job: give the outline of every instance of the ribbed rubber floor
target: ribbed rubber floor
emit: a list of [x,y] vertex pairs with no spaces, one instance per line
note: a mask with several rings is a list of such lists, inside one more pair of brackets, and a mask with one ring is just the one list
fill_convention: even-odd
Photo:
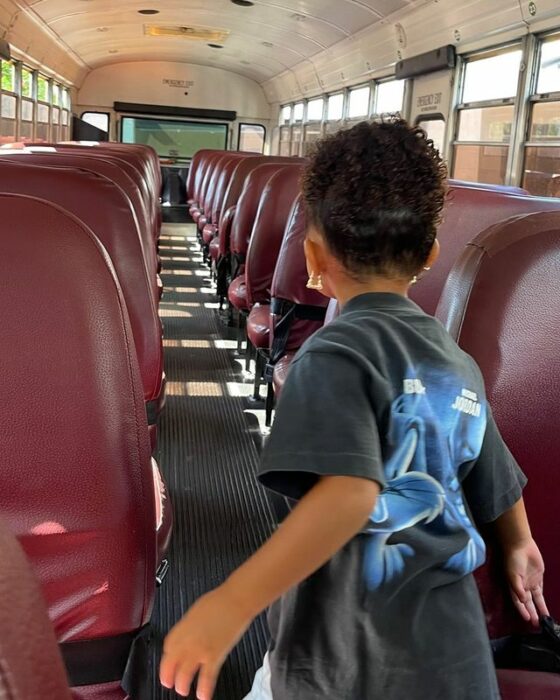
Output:
[[[217,585],[270,534],[274,525],[274,516],[265,493],[255,479],[258,456],[243,413],[244,399],[230,395],[232,383],[239,381],[234,371],[233,350],[224,349],[224,329],[217,318],[206,269],[202,266],[192,224],[164,224],[160,252],[163,262],[162,277],[165,289],[160,311],[164,324],[165,363],[167,379],[167,402],[160,424],[158,459],[168,484],[175,512],[175,527],[170,555],[171,569],[157,595],[154,624],[159,640],[198,596]],[[250,688],[255,670],[260,666],[266,645],[266,626],[263,619],[258,619],[224,666],[214,700],[241,700]],[[157,700],[176,696],[161,688],[157,680],[159,652],[156,648],[152,699]]]

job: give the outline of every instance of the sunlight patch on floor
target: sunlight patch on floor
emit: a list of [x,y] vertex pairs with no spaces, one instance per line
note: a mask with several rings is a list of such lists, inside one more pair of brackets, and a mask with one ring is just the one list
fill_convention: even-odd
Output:
[[163,347],[188,348],[210,348],[211,346],[210,341],[206,340],[180,339],[163,339]]

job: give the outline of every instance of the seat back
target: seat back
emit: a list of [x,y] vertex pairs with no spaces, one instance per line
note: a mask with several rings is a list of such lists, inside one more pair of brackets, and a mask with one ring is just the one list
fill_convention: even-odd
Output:
[[149,166],[144,157],[128,145],[119,144],[105,145],[90,145],[70,143],[56,145],[57,151],[73,153],[77,155],[87,155],[109,159],[124,169],[135,182],[140,191],[146,209],[153,241],[158,239],[160,225],[158,211],[159,192],[155,191],[156,187],[150,174]]
[[205,195],[201,204],[201,208],[203,209],[206,222],[210,222],[218,184],[224,167],[230,159],[229,153],[225,152],[217,158],[215,160],[211,175],[209,179]]
[[203,152],[194,176],[195,178],[194,188],[195,196],[195,200],[194,204],[199,207],[200,207],[203,194],[203,187],[208,170],[214,158],[219,154],[223,155],[226,151],[224,150],[208,149]]
[[227,151],[215,151],[209,154],[206,160],[207,163],[203,179],[201,184],[198,202],[200,211],[204,214],[206,214],[206,207],[208,206],[207,197],[208,192],[211,185],[213,176],[217,166],[220,161],[227,153]]
[[[256,153],[252,158],[243,160],[238,164],[233,173],[229,183],[222,203],[221,216],[223,217],[231,206],[236,206],[243,192],[247,178],[253,170],[262,165],[285,164],[300,162],[304,162],[304,159],[280,156],[263,156]],[[219,219],[219,228],[222,229],[222,223]]]
[[443,214],[443,219],[438,231],[438,239],[441,247],[439,259],[432,269],[410,289],[409,296],[415,302],[427,313],[434,314],[448,275],[456,259],[466,245],[477,235],[493,224],[517,214],[560,209],[560,200],[525,196],[495,188],[484,189],[451,182],[450,193]]
[[[305,205],[300,194],[296,199],[287,224],[274,272],[271,289],[272,303],[272,325],[273,331],[271,341],[274,342],[274,329],[282,314],[283,302],[300,307],[314,307],[318,309],[326,309],[329,299],[317,291],[307,288],[308,275],[304,250],[304,243],[307,227]],[[301,317],[309,314],[296,314],[290,325],[284,350],[288,352],[299,349],[306,339],[323,325],[323,320]]]
[[269,179],[263,190],[247,249],[245,277],[247,288],[247,301],[250,309],[255,303],[265,304],[270,303],[272,280],[284,234],[295,200],[300,190],[300,182],[303,166],[297,163],[284,166]]
[[201,149],[194,154],[190,163],[189,168],[186,185],[186,192],[188,205],[196,202],[196,192],[197,180],[200,180],[201,171],[205,157],[211,152],[211,149]]
[[4,523],[0,523],[0,618],[0,697],[9,700],[70,700],[70,693],[63,664],[37,581],[17,541]]
[[[91,153],[77,153],[67,150],[63,151],[34,153],[5,153],[0,150],[0,159],[15,162],[28,162],[40,165],[49,165],[69,167],[77,167],[106,176],[114,182],[124,191],[131,201],[140,230],[146,255],[147,263],[155,280],[157,265],[149,213],[137,184],[130,175],[126,168],[121,167],[122,163],[117,162],[109,157],[105,158]],[[154,290],[156,291],[154,280]]]
[[[560,617],[560,551],[558,547],[558,493],[560,489],[560,444],[557,437],[558,429],[557,411],[560,374],[558,331],[560,324],[560,211],[517,216],[491,227],[474,239],[464,250],[452,269],[436,314],[462,348],[474,357],[484,374],[489,401],[503,437],[529,479],[524,495],[533,533],[546,562],[545,591],[552,615]],[[518,618],[511,604],[506,584],[491,560],[479,574],[479,585],[485,606],[491,637],[499,637],[511,632]]]
[[236,211],[231,230],[230,247],[231,253],[240,257],[244,261],[264,189],[273,175],[289,165],[285,163],[270,163],[260,165],[251,171],[245,181],[244,187],[236,207]]
[[3,225],[0,230],[0,277],[3,282],[3,313],[0,328],[0,363],[4,400],[0,408],[2,479],[0,514],[19,539],[38,576],[59,642],[109,637],[138,629],[149,620],[154,598],[156,555],[154,480],[141,381],[126,306],[109,257],[93,233],[78,219],[54,204],[33,197],[1,193],[0,198]]
[[81,219],[97,236],[109,254],[116,271],[124,296],[131,324],[142,380],[144,398],[146,402],[159,399],[162,386],[163,358],[161,335],[161,326],[145,263],[142,244],[129,201],[112,181],[99,174],[72,168],[38,166],[25,161],[17,163],[0,161],[0,191],[33,195],[58,204]]
[[221,170],[216,187],[214,198],[210,212],[209,220],[217,226],[220,220],[227,191],[234,172],[240,163],[247,159],[251,160],[259,156],[258,155],[249,153],[239,152],[232,152],[222,163],[220,170]]

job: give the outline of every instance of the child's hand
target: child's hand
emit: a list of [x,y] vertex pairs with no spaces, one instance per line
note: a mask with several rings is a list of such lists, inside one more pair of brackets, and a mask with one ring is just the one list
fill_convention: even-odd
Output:
[[512,546],[505,551],[505,565],[513,601],[522,618],[528,622],[538,625],[540,615],[549,615],[543,595],[543,584],[544,564],[542,556],[535,541],[531,538],[521,544]]
[[224,587],[220,587],[199,599],[169,633],[164,642],[164,653],[160,668],[160,681],[166,688],[174,688],[179,695],[188,696],[194,676],[199,673],[197,684],[197,699],[202,700],[211,700],[220,670],[228,654],[239,640],[251,622],[251,616],[243,613],[233,599],[229,596]]

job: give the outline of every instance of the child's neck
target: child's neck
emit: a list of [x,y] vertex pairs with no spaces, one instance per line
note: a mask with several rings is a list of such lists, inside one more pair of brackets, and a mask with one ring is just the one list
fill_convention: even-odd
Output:
[[400,295],[404,297],[408,297],[408,290],[411,284],[410,280],[396,279],[392,279],[381,277],[372,277],[367,280],[359,281],[347,278],[343,280],[339,280],[335,290],[335,295],[340,305],[343,306],[353,298],[368,293],[391,293]]

